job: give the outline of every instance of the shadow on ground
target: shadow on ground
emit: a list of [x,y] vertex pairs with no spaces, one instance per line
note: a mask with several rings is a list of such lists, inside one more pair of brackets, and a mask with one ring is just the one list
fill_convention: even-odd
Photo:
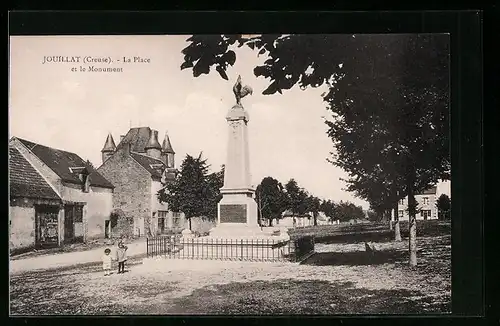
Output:
[[355,288],[352,282],[334,283],[323,281],[276,280],[271,282],[267,281],[257,281],[249,283],[234,283],[206,287],[195,291],[191,295],[176,300],[175,304],[169,313],[180,314],[244,314],[261,315],[284,314],[400,314],[423,313],[445,313],[450,311],[450,302],[440,302],[432,297],[427,297],[420,292],[404,290],[372,290],[361,288]]
[[391,241],[394,237],[393,233],[389,230],[377,230],[375,231],[355,232],[334,234],[328,235],[320,235],[315,237],[315,242],[318,243],[329,244],[350,243],[350,244],[366,242],[387,242]]
[[402,261],[407,258],[407,253],[403,251],[393,250],[387,250],[383,251],[379,251],[372,254],[364,251],[342,252],[336,252],[316,253],[301,263],[302,265],[329,266],[337,266],[342,265],[349,266],[372,265],[377,265],[389,263],[394,263]]
[[[314,227],[307,229],[290,229],[290,237],[295,238],[307,235],[314,235],[316,243],[330,244],[345,243],[352,244],[366,242],[391,242],[394,238],[394,231],[390,230],[388,223],[383,224],[379,223],[367,224],[359,224],[344,226],[330,226]],[[417,239],[421,237],[436,237],[446,235],[451,235],[451,223],[435,220],[429,220],[427,221],[417,221]],[[408,237],[409,234],[407,221],[400,222],[400,231],[403,238]]]

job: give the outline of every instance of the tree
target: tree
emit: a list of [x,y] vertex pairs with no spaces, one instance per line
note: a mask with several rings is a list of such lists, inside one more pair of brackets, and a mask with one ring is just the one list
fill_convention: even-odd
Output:
[[255,199],[258,205],[259,211],[259,216],[260,220],[264,219],[268,219],[269,226],[272,226],[272,221],[275,219],[280,219],[282,215],[286,208],[287,202],[286,194],[284,193],[284,189],[281,183],[277,180],[271,177],[265,177],[257,187],[256,192],[256,197]]
[[340,201],[336,206],[335,213],[335,219],[337,219],[343,222],[346,222],[352,220],[356,220],[365,219],[365,215],[362,207],[349,202]]
[[306,200],[307,211],[312,213],[313,220],[314,224],[314,226],[317,226],[317,220],[320,210],[321,204],[321,200],[317,197],[310,195]]
[[[386,218],[391,220],[391,210],[394,212],[394,237],[395,241],[401,241],[400,226],[398,212],[398,203],[400,199],[401,188],[400,187],[401,182],[390,182],[390,180],[394,180],[398,178],[390,173],[392,169],[381,170],[379,166],[371,170],[370,174],[365,171],[363,176],[358,172],[357,178],[352,178],[346,181],[348,185],[347,190],[355,192],[356,196],[369,201],[372,212],[371,220],[381,221]],[[391,229],[393,226],[392,221],[389,222]]]
[[379,221],[380,217],[374,210],[370,209],[367,214],[368,215],[368,219],[373,222],[375,222]]
[[294,216],[304,216],[308,211],[309,206],[307,200],[309,196],[307,192],[304,189],[299,187],[298,183],[293,179],[291,179],[286,183],[285,188],[287,196],[287,208],[291,211]]
[[436,203],[436,206],[438,210],[438,215],[440,219],[449,219],[450,217],[451,204],[451,200],[448,195],[444,194],[441,194]]
[[182,212],[189,221],[189,228],[191,231],[191,217],[199,217],[211,219],[217,216],[217,204],[220,199],[220,194],[219,189],[223,183],[223,171],[216,173],[208,174],[209,167],[205,159],[202,159],[201,152],[197,158],[187,154],[181,165],[179,172],[174,181],[166,184],[158,193],[158,199],[162,202],[167,203],[170,210],[174,212]]
[[[387,180],[397,185],[408,198],[410,221],[409,251],[411,265],[416,265],[416,202],[413,195],[436,183],[438,179],[449,179],[450,164],[449,145],[449,116],[448,105],[449,73],[448,36],[433,34],[409,34],[405,35],[336,35],[311,36],[307,35],[263,35],[248,37],[240,35],[194,36],[188,40],[190,44],[183,50],[185,60],[180,69],[192,68],[194,76],[209,72],[213,65],[221,76],[227,80],[226,69],[236,61],[236,55],[231,46],[247,46],[268,57],[262,64],[254,68],[254,74],[269,79],[270,83],[262,94],[281,93],[297,84],[303,89],[327,84],[329,91],[323,96],[333,117],[326,122],[329,128],[328,133],[336,150],[332,163],[343,168],[354,178],[361,176],[369,178],[375,167],[395,177]],[[391,195],[382,201],[390,201],[395,206]]]
[[220,171],[209,174],[206,177],[206,188],[205,192],[204,201],[205,212],[201,216],[205,219],[212,221],[217,218],[217,205],[223,197],[219,190],[223,187],[224,181],[225,166],[223,164]]
[[323,200],[320,206],[320,211],[323,212],[330,222],[332,222],[335,220],[336,214],[336,206],[334,202],[330,200]]

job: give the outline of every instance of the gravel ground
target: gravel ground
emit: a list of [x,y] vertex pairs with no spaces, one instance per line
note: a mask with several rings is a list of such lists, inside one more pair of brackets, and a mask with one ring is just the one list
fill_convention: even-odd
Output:
[[307,314],[449,313],[451,308],[451,235],[419,238],[419,266],[411,269],[407,263],[407,241],[398,242],[376,243],[377,253],[372,257],[367,257],[362,243],[316,243],[316,254],[301,264],[287,263],[253,263],[187,260],[144,260],[138,259],[129,261],[128,272],[104,277],[99,264],[90,264],[53,270],[22,272],[11,275],[11,315],[44,315],[77,314],[88,315],[151,314]]

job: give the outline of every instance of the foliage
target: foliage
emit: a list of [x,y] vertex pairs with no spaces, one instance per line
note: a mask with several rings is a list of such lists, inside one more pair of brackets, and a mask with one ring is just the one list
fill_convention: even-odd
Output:
[[312,213],[313,220],[314,222],[314,226],[318,225],[317,224],[317,220],[320,210],[321,205],[321,201],[319,198],[312,195],[309,195],[306,200],[307,211]]
[[223,164],[220,171],[209,174],[206,177],[207,190],[204,198],[206,211],[201,217],[212,221],[217,218],[217,205],[222,198],[222,193],[221,195],[220,190],[223,186],[224,182],[224,176],[225,168]]
[[368,219],[373,222],[376,222],[380,220],[380,215],[378,214],[373,210],[368,210],[367,215],[368,215]]
[[309,206],[307,200],[309,195],[305,189],[299,187],[298,183],[293,179],[291,179],[286,183],[285,188],[287,196],[287,209],[289,209],[293,215],[298,216],[302,216],[308,213]]
[[196,158],[188,154],[182,162],[179,172],[174,181],[166,184],[158,193],[159,200],[168,204],[169,209],[174,212],[182,212],[189,221],[193,217],[201,217],[211,219],[217,218],[217,204],[220,199],[220,192],[219,190],[223,183],[223,168],[220,172],[208,174],[209,167],[207,164],[206,159],[202,159],[202,153]]
[[343,222],[344,222],[348,221],[352,219],[357,220],[365,219],[365,215],[363,210],[361,206],[356,206],[355,204],[348,202],[341,201],[336,205],[335,214],[335,218]]
[[117,225],[119,220],[124,219],[126,219],[126,216],[122,209],[114,209],[110,214],[110,220],[111,228],[115,228]]
[[258,205],[259,209],[259,215],[261,219],[267,219],[272,226],[272,220],[282,218],[282,214],[287,207],[287,197],[283,187],[281,183],[277,180],[271,177],[265,177],[257,187],[256,192],[256,197],[255,199]]
[[330,221],[334,221],[336,216],[336,206],[334,202],[330,200],[323,200],[320,206],[320,211],[322,211]]
[[[400,196],[408,195],[408,208],[411,222],[410,245],[411,262],[416,264],[415,227],[416,202],[414,195],[434,185],[441,179],[450,179],[449,118],[449,36],[442,34],[414,34],[384,35],[368,34],[363,35],[259,35],[251,38],[240,35],[198,36],[189,39],[190,45],[184,50],[185,60],[180,69],[192,67],[195,76],[209,72],[212,65],[226,79],[225,69],[235,61],[235,54],[228,48],[233,45],[241,46],[245,45],[268,57],[263,64],[255,67],[254,74],[268,79],[270,83],[262,94],[281,93],[297,84],[303,89],[309,86],[316,87],[326,84],[329,89],[323,97],[332,116],[325,121],[329,129],[327,133],[333,142],[332,163],[348,172],[350,189],[369,201],[371,206],[379,210],[392,209]],[[298,209],[297,201],[292,200],[294,209]]]
[[[350,173],[352,189],[371,189],[365,184],[380,182],[381,178],[372,175],[383,170],[387,182],[378,186],[392,188],[384,192],[375,191],[371,194],[361,194],[363,198],[369,197],[373,206],[389,206],[397,200],[397,191],[408,193],[411,187],[412,194],[425,189],[436,182],[438,178],[448,179],[449,175],[450,160],[449,155],[448,64],[448,39],[447,35],[414,34],[386,36],[382,35],[268,35],[248,36],[241,35],[196,35],[188,39],[189,45],[183,50],[184,60],[181,69],[191,68],[195,77],[210,72],[210,67],[214,66],[221,76],[227,80],[226,69],[236,61],[236,54],[230,47],[247,46],[266,56],[266,60],[254,69],[254,75],[269,78],[270,84],[263,94],[281,93],[297,84],[303,89],[309,86],[318,87],[327,83],[329,90],[324,98],[332,114],[332,119],[326,122],[330,128],[328,134],[334,143],[337,153],[333,155],[332,162]],[[357,177],[364,178],[363,185],[357,185]],[[410,207],[413,213],[416,208]]]
[[362,207],[349,202],[340,201],[338,204],[330,200],[326,200],[321,203],[320,209],[329,219],[331,221],[339,220],[343,222],[348,221],[352,219],[357,220],[365,219],[365,215]]
[[449,196],[445,194],[441,194],[436,203],[436,207],[438,208],[438,214],[439,218],[449,219],[451,216],[450,217],[451,204],[451,200]]

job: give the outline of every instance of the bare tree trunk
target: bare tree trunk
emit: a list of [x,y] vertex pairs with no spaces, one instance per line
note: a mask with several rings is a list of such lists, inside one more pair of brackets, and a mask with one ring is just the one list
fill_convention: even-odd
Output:
[[191,218],[188,219],[189,225],[189,230],[192,231]]
[[413,191],[413,182],[408,184],[408,200],[409,222],[409,250],[410,258],[409,262],[410,266],[417,266],[417,248],[416,235],[417,237],[416,228],[416,214],[415,199]]
[[398,204],[396,203],[394,207],[394,227],[395,241],[401,241],[401,237],[399,219]]

